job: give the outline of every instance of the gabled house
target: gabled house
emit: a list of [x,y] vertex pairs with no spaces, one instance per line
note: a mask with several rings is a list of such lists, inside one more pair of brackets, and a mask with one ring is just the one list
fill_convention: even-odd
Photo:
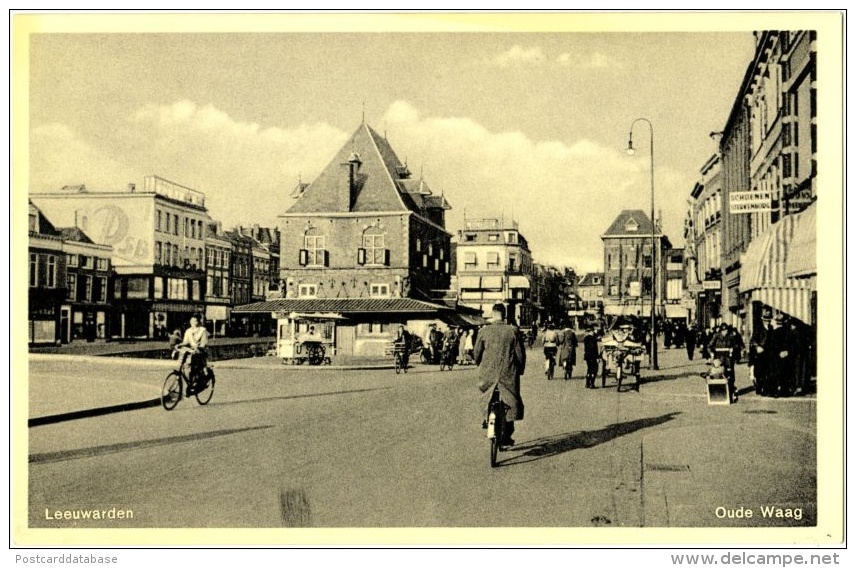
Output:
[[297,197],[290,208],[279,217],[280,247],[280,277],[283,298],[236,308],[232,313],[242,314],[300,310],[302,305],[311,306],[315,311],[340,313],[347,318],[337,324],[336,335],[330,339],[340,353],[363,355],[381,355],[398,323],[406,323],[412,332],[420,334],[428,322],[456,311],[442,302],[451,280],[451,236],[445,227],[445,211],[451,208],[444,196],[434,194],[424,179],[413,179],[408,167],[401,162],[386,139],[363,122],[313,182],[299,185],[291,197]]

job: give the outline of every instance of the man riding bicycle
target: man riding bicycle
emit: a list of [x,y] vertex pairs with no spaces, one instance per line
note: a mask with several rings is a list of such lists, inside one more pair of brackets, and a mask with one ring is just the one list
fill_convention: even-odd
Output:
[[194,314],[189,319],[190,326],[185,333],[182,342],[175,346],[176,352],[181,354],[181,364],[183,367],[189,355],[190,359],[190,371],[188,378],[190,385],[188,396],[196,392],[197,380],[207,365],[207,359],[208,333],[206,329],[200,325],[200,316]]
[[400,324],[393,340],[393,342],[396,352],[400,353],[401,363],[402,368],[406,370],[408,366],[411,344],[411,335],[405,328],[404,324]]
[[507,424],[504,430],[504,438],[499,444],[503,446],[511,446],[515,443],[511,436],[514,431],[514,421],[524,419],[524,406],[520,393],[520,376],[524,373],[526,360],[523,335],[519,333],[515,326],[505,323],[505,305],[496,303],[492,310],[492,322],[479,331],[474,348],[474,360],[479,369],[479,390],[486,395],[483,407],[483,427],[487,428],[486,416],[494,391],[498,391],[500,401],[507,406],[506,418]]

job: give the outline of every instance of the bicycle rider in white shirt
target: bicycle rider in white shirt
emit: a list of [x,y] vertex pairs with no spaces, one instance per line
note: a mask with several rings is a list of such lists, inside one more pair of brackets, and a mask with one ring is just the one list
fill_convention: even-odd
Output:
[[197,374],[206,368],[207,364],[207,350],[209,337],[206,329],[200,323],[201,318],[196,313],[189,318],[190,327],[185,332],[182,342],[176,346],[176,350],[181,353],[181,362],[182,366],[190,355],[190,372],[188,377],[192,386],[196,384]]

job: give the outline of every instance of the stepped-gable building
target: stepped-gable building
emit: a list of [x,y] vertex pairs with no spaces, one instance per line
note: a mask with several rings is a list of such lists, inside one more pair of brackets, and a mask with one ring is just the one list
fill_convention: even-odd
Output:
[[280,218],[280,282],[283,298],[240,307],[232,313],[284,313],[306,310],[335,313],[347,318],[325,330],[326,338],[342,354],[379,355],[399,323],[406,323],[412,332],[420,334],[428,322],[455,313],[455,308],[443,301],[451,276],[451,235],[445,228],[445,211],[451,208],[445,197],[433,193],[424,179],[413,179],[410,170],[399,159],[386,139],[363,122],[313,182],[299,185],[294,203]]

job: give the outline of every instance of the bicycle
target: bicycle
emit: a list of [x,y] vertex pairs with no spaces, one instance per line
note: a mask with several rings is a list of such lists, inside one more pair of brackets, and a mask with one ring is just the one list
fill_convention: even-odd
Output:
[[452,344],[446,344],[443,348],[441,353],[440,360],[440,371],[444,371],[444,367],[450,370],[452,369],[454,362],[454,350]]
[[498,389],[494,389],[488,408],[487,429],[487,435],[490,445],[490,465],[493,469],[497,464],[497,453],[502,450],[501,443],[505,436],[506,422],[506,412],[507,406],[501,401]]
[[545,352],[545,373],[547,380],[552,380],[554,377],[556,362],[556,354],[552,352]]
[[211,368],[207,367],[201,371],[201,377],[197,377],[194,382],[202,381],[195,392],[191,392],[191,383],[184,369],[186,365],[182,363],[179,367],[168,374],[163,384],[161,400],[162,406],[168,411],[174,409],[182,398],[186,397],[195,396],[199,405],[207,405],[213,396],[215,384],[215,375]]
[[407,374],[407,365],[404,364],[404,355],[406,348],[404,345],[394,344],[392,350],[393,355],[394,359],[394,368],[396,374],[400,374],[402,370]]

